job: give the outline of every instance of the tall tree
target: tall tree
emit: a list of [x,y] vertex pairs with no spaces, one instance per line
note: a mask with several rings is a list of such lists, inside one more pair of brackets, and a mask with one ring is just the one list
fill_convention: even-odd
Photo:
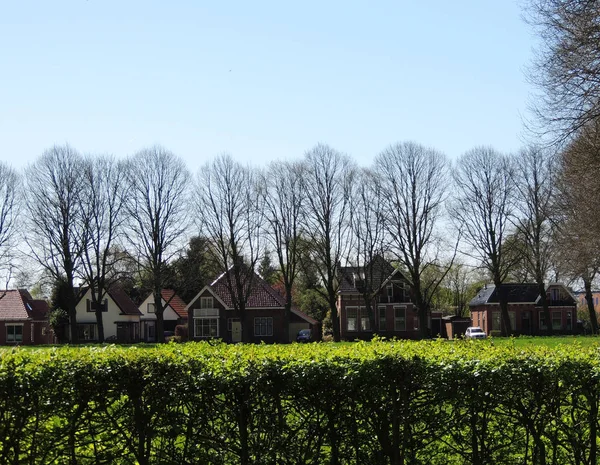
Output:
[[301,218],[304,201],[304,193],[301,180],[302,168],[298,163],[274,162],[264,174],[261,182],[265,209],[265,219],[268,226],[266,230],[266,237],[275,251],[286,300],[284,315],[284,325],[286,333],[286,341],[290,339],[289,326],[291,316],[292,300],[292,292],[299,269],[301,250]]
[[332,320],[334,341],[340,341],[340,324],[337,309],[337,296],[339,285],[339,270],[342,260],[347,257],[350,246],[350,201],[355,169],[349,157],[324,144],[319,144],[305,154],[302,180],[306,198],[303,216],[304,228],[310,241],[310,254],[312,261],[317,262],[317,268],[323,287],[323,293],[328,302]]
[[395,257],[407,273],[419,318],[419,325],[422,337],[429,336],[429,317],[432,297],[450,268],[442,266],[440,258],[441,243],[435,232],[442,215],[442,210],[447,193],[449,168],[446,157],[438,151],[410,142],[394,144],[379,154],[375,161],[376,166],[380,167],[384,185],[383,190],[387,205],[385,209],[387,213],[386,227],[389,243]]
[[501,333],[509,336],[512,332],[508,308],[507,296],[502,286],[513,264],[514,256],[507,254],[504,248],[505,240],[511,229],[511,218],[514,212],[514,169],[511,158],[496,151],[489,147],[478,147],[467,152],[460,157],[454,171],[454,178],[456,186],[456,195],[451,209],[454,220],[463,227],[465,241],[470,247],[470,251],[465,254],[480,261],[490,274],[497,290],[501,311]]
[[224,273],[224,283],[232,298],[235,316],[240,319],[242,326],[242,342],[250,341],[252,327],[247,317],[246,307],[254,282],[254,271],[261,255],[262,245],[261,229],[263,218],[262,198],[257,187],[256,174],[249,168],[241,165],[233,160],[231,156],[225,154],[218,157],[200,169],[195,190],[195,206],[200,230],[210,241],[209,252]]
[[[555,231],[552,215],[555,199],[556,184],[555,179],[556,165],[551,157],[541,147],[531,146],[522,150],[516,160],[516,171],[517,179],[515,186],[517,195],[516,208],[518,215],[514,220],[517,235],[521,238],[522,243],[521,254],[522,262],[537,284],[543,311],[547,322],[551,322],[548,300],[546,294],[546,280],[552,264],[552,255],[555,249],[554,239]],[[552,325],[548,323],[548,331],[552,334]]]
[[20,178],[16,171],[4,163],[0,163],[0,273],[5,275],[5,280],[7,284],[10,280],[15,256],[17,233],[16,224],[16,220],[19,214],[20,204],[20,197],[19,188]]
[[600,268],[600,240],[597,233],[600,224],[597,213],[597,207],[600,201],[600,188],[597,181],[597,174],[600,167],[600,122],[594,122],[585,127],[561,154],[558,183],[560,194],[556,196],[556,202],[554,214],[556,218],[559,265],[565,275],[573,279],[581,279],[584,284],[593,333],[598,333],[598,325],[592,298],[592,284]]
[[162,302],[161,292],[169,277],[169,262],[182,248],[189,221],[188,189],[190,181],[190,175],[183,161],[171,152],[158,145],[150,148],[142,150],[128,160],[126,167],[127,191],[125,208],[129,217],[127,238],[137,253],[142,271],[151,276],[155,307],[157,338],[158,342],[164,342],[164,321],[163,317],[165,306]]
[[596,0],[528,0],[525,4],[526,18],[538,34],[540,41],[529,75],[531,81],[539,87],[541,94],[535,96],[532,108],[538,124],[535,129],[539,132],[551,133],[553,142],[564,142],[569,140],[588,124],[600,119],[600,20],[600,2]]
[[85,165],[84,160],[79,153],[69,146],[55,146],[48,150],[33,164],[26,169],[26,200],[30,225],[26,239],[34,257],[56,281],[63,281],[64,303],[69,317],[70,339],[73,343],[78,342],[76,315],[76,294],[74,280],[81,267],[81,261],[86,245],[85,214],[84,203],[85,185],[84,181]]
[[85,196],[83,200],[84,216],[84,225],[86,232],[86,246],[82,258],[82,276],[85,283],[89,286],[91,294],[91,305],[95,312],[99,342],[104,342],[103,312],[104,308],[103,302],[107,291],[115,283],[118,276],[114,271],[116,262],[121,256],[114,253],[114,246],[119,237],[123,220],[123,211],[125,187],[125,171],[122,164],[116,162],[114,158],[106,156],[88,157],[85,162],[85,168],[82,174],[85,185]]
[[353,238],[351,242],[352,246],[348,260],[360,274],[358,281],[361,285],[356,286],[363,299],[364,305],[368,315],[370,328],[375,329],[375,317],[374,298],[383,283],[382,275],[389,265],[383,258],[386,252],[384,241],[385,230],[384,225],[386,214],[384,210],[385,201],[381,177],[375,171],[368,169],[362,169],[357,171],[355,186],[351,196],[350,216],[351,232]]

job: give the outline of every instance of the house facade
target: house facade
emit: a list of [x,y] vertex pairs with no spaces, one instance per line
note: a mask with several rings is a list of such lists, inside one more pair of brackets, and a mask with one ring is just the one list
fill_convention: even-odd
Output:
[[46,301],[33,299],[27,290],[21,289],[17,290],[10,290],[0,291],[0,345],[18,345],[51,344],[55,342],[53,333],[48,322],[49,307]]
[[[141,313],[138,308],[125,292],[120,288],[115,286],[107,291],[102,304],[102,318],[105,340],[126,343],[138,342],[140,338],[140,321]],[[79,342],[90,342],[98,340],[98,330],[95,309],[92,302],[91,290],[87,287],[80,289],[78,301],[76,307],[76,317]]]
[[252,278],[245,310],[243,316],[235,310],[232,297],[227,285],[227,278],[225,272],[212,283],[201,290],[186,307],[188,315],[188,332],[190,340],[222,339],[227,342],[234,343],[242,341],[242,324],[248,325],[246,333],[249,337],[248,342],[284,343],[294,340],[299,329],[312,329],[319,323],[293,307],[290,318],[290,333],[288,337],[284,322],[285,298],[255,273]]
[[[341,338],[345,340],[362,339],[366,340],[371,339],[374,334],[390,338],[417,339],[420,335],[418,313],[410,298],[410,288],[408,281],[402,273],[382,257],[374,257],[370,264],[360,267],[341,267],[337,306]],[[371,312],[369,312],[366,298],[370,302]]]
[[[546,297],[549,305],[550,321],[546,321],[546,317],[542,308],[537,284],[530,283],[518,284],[508,283],[502,285],[508,298],[508,311],[511,323],[511,327],[514,334],[532,335],[541,335],[548,334],[551,324],[552,332],[558,334],[574,334],[577,328],[576,299],[563,284],[551,284],[547,286]],[[481,327],[489,336],[493,331],[501,332],[501,313],[497,290],[494,285],[490,284],[483,287],[469,304],[470,308],[472,325]]]
[[[186,304],[172,289],[163,289],[161,292],[162,304],[165,308],[163,313],[164,331],[174,331],[177,325],[186,324],[188,319]],[[154,296],[151,292],[139,307],[140,315],[140,332],[141,340],[148,342],[154,342],[157,340],[156,329],[156,316]]]

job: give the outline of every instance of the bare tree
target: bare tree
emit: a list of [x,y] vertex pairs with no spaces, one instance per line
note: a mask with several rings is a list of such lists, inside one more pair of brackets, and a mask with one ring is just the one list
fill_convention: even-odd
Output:
[[299,271],[300,259],[301,218],[304,199],[304,192],[301,181],[302,167],[297,163],[275,162],[270,165],[261,182],[265,208],[265,219],[269,226],[266,232],[266,236],[276,252],[281,279],[285,292],[286,302],[284,316],[284,325],[286,333],[286,342],[290,339],[289,324],[291,316],[293,286]]
[[66,308],[69,317],[70,339],[74,343],[78,342],[78,336],[76,316],[76,297],[74,280],[80,269],[82,256],[86,247],[85,215],[83,197],[85,190],[84,180],[85,164],[81,155],[69,146],[55,146],[48,150],[32,165],[26,169],[26,200],[30,225],[26,239],[33,256],[55,281],[64,283]]
[[337,309],[337,294],[339,286],[339,271],[341,260],[348,256],[350,245],[350,202],[354,173],[354,165],[347,156],[324,144],[319,144],[305,154],[304,164],[303,183],[306,199],[303,217],[306,234],[310,241],[310,257],[317,265],[317,269],[324,289],[323,296],[327,299],[331,315],[334,340],[340,341],[340,324]]
[[525,4],[525,17],[537,33],[541,40],[529,73],[529,78],[541,91],[541,95],[536,95],[531,107],[537,120],[536,132],[551,133],[553,142],[566,142],[590,122],[597,121],[600,116],[600,8],[599,0],[528,0]]
[[508,310],[507,296],[502,286],[513,264],[511,257],[504,249],[505,240],[510,231],[511,225],[510,220],[514,212],[514,170],[511,159],[489,147],[478,147],[461,156],[454,171],[454,177],[457,191],[451,210],[454,221],[463,227],[465,241],[472,249],[464,254],[481,261],[490,274],[497,290],[501,309],[501,330],[503,335],[510,335],[512,331]]
[[103,303],[107,291],[115,282],[119,275],[114,272],[120,254],[115,253],[114,247],[121,232],[123,217],[124,194],[126,183],[124,166],[117,162],[111,157],[105,156],[93,157],[86,158],[85,169],[82,174],[85,184],[86,194],[83,203],[85,212],[84,216],[87,239],[82,262],[83,280],[89,286],[91,293],[91,307],[95,312],[99,342],[104,342],[103,312],[105,309]]
[[[518,215],[513,221],[522,244],[520,252],[522,262],[525,268],[534,279],[537,285],[544,314],[547,322],[551,321],[545,283],[552,264],[552,255],[555,249],[555,229],[552,214],[555,198],[556,184],[555,179],[556,165],[550,155],[540,147],[532,146],[522,150],[517,158],[516,167],[517,182],[515,184],[517,196],[516,208]],[[548,324],[548,331],[552,334],[552,325]]]
[[349,260],[360,275],[355,282],[361,284],[356,288],[362,296],[369,319],[370,328],[375,329],[375,317],[374,298],[383,283],[383,273],[389,266],[383,258],[386,253],[384,242],[385,231],[384,224],[386,215],[384,211],[385,199],[381,177],[371,169],[359,169],[356,174],[355,187],[352,192],[350,210],[350,216],[351,232],[353,237]]
[[183,161],[172,153],[158,145],[139,152],[128,160],[126,172],[127,188],[125,209],[129,217],[127,238],[137,253],[142,270],[152,276],[152,290],[154,297],[158,342],[164,342],[164,310],[168,302],[163,306],[161,292],[169,277],[168,263],[182,248],[189,223],[188,194],[190,175]]
[[16,223],[16,219],[19,215],[20,205],[19,185],[20,179],[19,175],[10,167],[4,163],[0,163],[0,273],[4,274],[7,285],[11,278],[14,264],[17,234]]
[[391,249],[395,257],[407,272],[415,305],[418,312],[421,337],[429,337],[429,317],[432,299],[449,268],[443,267],[440,258],[441,244],[436,234],[436,227],[442,215],[442,209],[447,192],[449,167],[446,157],[438,151],[410,142],[394,144],[378,155],[374,163],[381,168],[383,179],[383,190],[387,203],[386,209],[387,215],[386,228]]
[[250,168],[244,167],[225,154],[218,157],[212,162],[200,169],[196,187],[195,202],[200,231],[210,240],[209,252],[225,273],[224,282],[231,296],[235,317],[240,319],[242,326],[242,342],[250,341],[252,327],[247,320],[246,307],[254,282],[254,271],[261,254],[261,227],[263,216],[262,198],[257,187],[256,175]]
[[461,317],[468,316],[468,309],[467,305],[471,296],[472,298],[471,292],[474,282],[473,272],[471,267],[464,263],[454,262],[450,267],[444,282],[450,292],[453,308],[454,306],[454,315]]
[[592,284],[600,269],[600,241],[597,231],[600,226],[597,213],[597,207],[600,201],[600,188],[597,181],[597,174],[600,167],[600,122],[594,122],[582,129],[578,135],[561,154],[558,182],[560,193],[556,198],[554,209],[559,269],[573,280],[579,279],[583,280],[593,333],[598,333],[598,325],[592,298]]

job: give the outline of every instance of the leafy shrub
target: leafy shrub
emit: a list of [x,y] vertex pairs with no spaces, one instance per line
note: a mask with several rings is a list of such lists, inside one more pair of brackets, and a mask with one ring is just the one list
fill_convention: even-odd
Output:
[[0,356],[0,437],[0,463],[268,464],[272,463],[413,464],[596,463],[596,437],[600,391],[600,360],[596,349],[567,346],[554,350],[496,347],[486,341],[476,344],[438,342],[376,341],[352,344],[234,345],[201,343],[171,344],[149,348],[107,346],[4,351]]

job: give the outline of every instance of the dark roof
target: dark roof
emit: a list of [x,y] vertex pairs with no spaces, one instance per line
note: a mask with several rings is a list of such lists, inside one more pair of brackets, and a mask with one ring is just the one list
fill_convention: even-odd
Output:
[[[244,271],[254,274],[251,278],[251,287],[248,299],[246,304],[246,308],[283,308],[285,305],[285,298],[258,275],[254,272],[250,270]],[[220,276],[209,286],[215,295],[224,303],[227,308],[233,308],[233,301],[227,285],[227,273],[232,273],[231,269]]]
[[345,293],[360,292],[355,285],[355,281],[371,281],[371,287],[374,291],[380,289],[387,280],[395,273],[402,276],[400,272],[396,269],[386,260],[377,254],[367,266],[354,266],[340,267],[340,284],[339,291]]
[[44,300],[34,300],[27,290],[21,289],[19,290],[12,290],[0,291],[0,320],[4,321],[9,320],[25,320],[29,319],[40,320],[46,319],[49,310],[48,305]]
[[169,303],[168,304],[180,318],[188,318],[188,314],[185,309],[187,305],[172,289],[163,289],[161,292],[161,296],[164,301]]
[[[503,289],[507,296],[507,301],[510,303],[535,303],[539,297],[539,293],[537,284],[531,283],[516,284],[514,283],[507,283],[502,285]],[[482,305],[488,303],[499,303],[499,297],[496,287],[492,284],[486,284],[471,301],[469,305],[474,306]]]

